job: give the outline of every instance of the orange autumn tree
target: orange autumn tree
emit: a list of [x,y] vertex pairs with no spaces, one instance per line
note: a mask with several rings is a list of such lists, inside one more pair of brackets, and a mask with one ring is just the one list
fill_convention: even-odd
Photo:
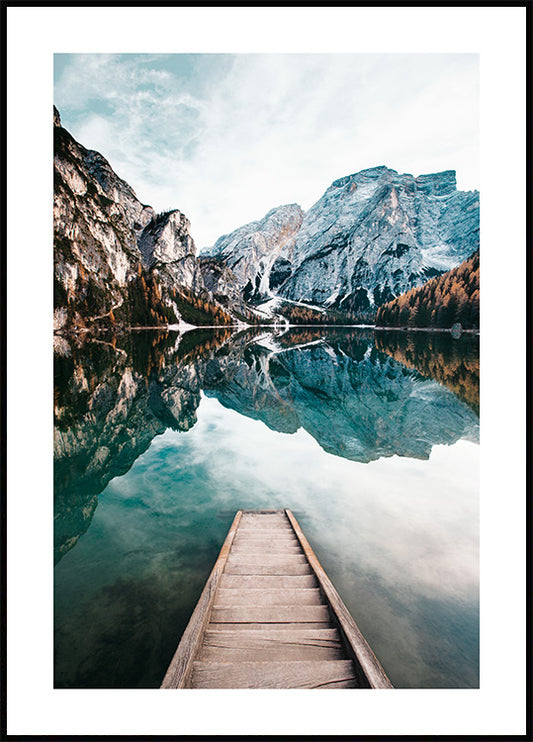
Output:
[[414,288],[380,307],[376,315],[376,325],[384,327],[432,327],[449,328],[458,321],[465,329],[479,329],[479,251],[476,252],[456,268],[440,276],[431,279],[420,287]]

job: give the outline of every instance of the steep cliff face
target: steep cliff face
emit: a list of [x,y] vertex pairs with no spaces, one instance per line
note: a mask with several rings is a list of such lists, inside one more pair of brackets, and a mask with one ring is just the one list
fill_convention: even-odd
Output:
[[234,272],[220,258],[200,254],[198,261],[204,284],[215,300],[232,311],[237,318],[253,323],[257,321],[257,317],[243,298],[240,284]]
[[243,298],[247,301],[257,301],[267,298],[270,293],[270,279],[271,267],[279,255],[293,239],[302,224],[303,211],[296,203],[275,208],[268,212],[263,219],[245,225],[231,233],[220,237],[213,247],[203,250],[204,255],[217,258],[225,262],[235,275],[242,289]]
[[371,308],[457,265],[475,250],[479,243],[479,202],[477,192],[457,192],[454,171],[418,176],[402,175],[384,166],[362,171],[335,181],[321,198],[307,213],[287,257],[291,263],[291,276],[280,286],[279,293],[286,298],[354,311]]
[[196,292],[206,290],[196,258],[196,250],[194,242],[189,232],[190,226],[189,220],[177,209],[154,216],[144,228],[138,239],[138,246],[142,256],[143,266],[159,277],[162,284],[168,287],[179,284]]
[[[217,307],[204,284],[187,218],[177,209],[156,215],[153,208],[140,202],[131,187],[116,174],[103,156],[82,146],[61,126],[59,113],[54,108],[54,249],[55,329],[89,326],[95,323],[158,326],[179,321],[189,294],[199,297],[214,312]],[[216,321],[225,321],[220,307]]]
[[[314,206],[303,217],[300,207],[281,207],[273,210],[262,220],[241,228],[217,241],[210,252],[223,260],[234,270],[246,298],[263,298],[274,293],[285,299],[340,310],[352,315],[367,312],[371,316],[379,305],[434,276],[456,266],[479,246],[479,193],[457,191],[454,171],[419,176],[401,175],[387,167],[375,167],[336,180]],[[284,236],[269,241],[262,238],[273,217],[280,224],[289,224],[288,228],[273,232]]]

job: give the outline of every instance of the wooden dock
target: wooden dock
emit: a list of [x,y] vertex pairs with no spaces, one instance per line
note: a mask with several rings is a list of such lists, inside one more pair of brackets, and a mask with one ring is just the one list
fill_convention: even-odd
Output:
[[215,564],[164,678],[161,688],[392,688],[391,683],[314,554],[291,510],[241,511],[237,513]]

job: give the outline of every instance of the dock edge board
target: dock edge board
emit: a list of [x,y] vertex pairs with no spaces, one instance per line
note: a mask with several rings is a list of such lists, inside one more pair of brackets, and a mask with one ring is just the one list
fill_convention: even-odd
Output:
[[184,688],[192,671],[192,663],[201,643],[204,632],[207,625],[218,586],[227,561],[236,532],[242,516],[243,511],[239,510],[236,514],[218,557],[205,585],[200,597],[161,684],[161,688]]
[[379,689],[394,688],[378,660],[330,580],[308,542],[291,510],[285,510],[286,514],[292,526],[313,571],[326,598],[331,611],[332,617],[344,641],[347,651],[354,663],[355,669],[361,681],[366,681],[370,688]]

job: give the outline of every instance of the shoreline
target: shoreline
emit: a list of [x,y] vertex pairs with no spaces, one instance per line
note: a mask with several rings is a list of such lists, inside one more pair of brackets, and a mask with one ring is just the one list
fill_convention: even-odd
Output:
[[[439,333],[452,333],[452,328],[391,326],[378,326],[369,324],[313,323],[298,323],[290,324],[263,323],[250,325],[242,323],[211,325],[193,325],[186,323],[152,326],[104,327],[81,328],[65,332],[61,329],[53,330],[53,335],[67,337],[97,333],[116,333],[144,331],[176,332],[180,334],[185,334],[194,330],[216,330],[233,328],[240,330],[261,329],[265,328],[274,329],[313,328],[325,328],[330,329],[341,328],[366,329],[376,331],[416,332]],[[480,335],[480,330],[473,328],[462,328],[459,334]]]

